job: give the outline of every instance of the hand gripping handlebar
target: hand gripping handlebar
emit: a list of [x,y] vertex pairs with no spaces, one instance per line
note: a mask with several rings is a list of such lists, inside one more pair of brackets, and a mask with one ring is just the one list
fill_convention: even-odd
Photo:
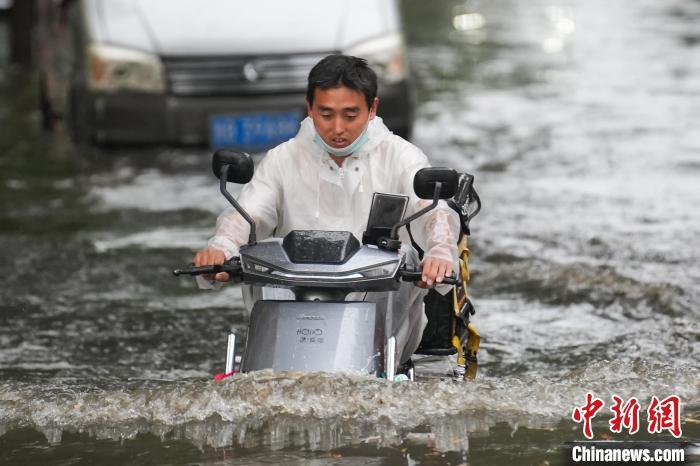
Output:
[[[408,267],[399,271],[399,275],[403,281],[417,282],[422,280],[422,272],[423,271]],[[458,285],[462,283],[460,279],[458,279],[454,272],[450,276],[444,277],[441,283],[439,284]]]

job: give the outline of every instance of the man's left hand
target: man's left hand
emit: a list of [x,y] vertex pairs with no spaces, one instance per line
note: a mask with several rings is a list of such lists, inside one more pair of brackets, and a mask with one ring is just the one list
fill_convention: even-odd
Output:
[[451,275],[453,271],[453,266],[452,262],[447,260],[429,257],[427,257],[423,260],[422,267],[422,280],[417,282],[416,285],[422,288],[431,288],[443,281],[444,277]]

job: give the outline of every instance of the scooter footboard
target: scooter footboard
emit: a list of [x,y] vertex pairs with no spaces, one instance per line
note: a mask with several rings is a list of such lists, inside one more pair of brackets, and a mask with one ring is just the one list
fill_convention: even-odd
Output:
[[252,309],[249,330],[241,366],[243,372],[267,369],[275,371],[332,372],[355,372],[379,376],[384,370],[384,360],[385,320],[384,311],[378,309],[374,302],[339,302],[257,301]]

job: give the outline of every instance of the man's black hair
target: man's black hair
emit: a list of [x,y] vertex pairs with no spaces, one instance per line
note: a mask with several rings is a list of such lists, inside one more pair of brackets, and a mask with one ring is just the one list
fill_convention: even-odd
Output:
[[313,105],[314,93],[317,88],[324,90],[341,85],[359,92],[364,95],[368,108],[371,108],[377,93],[377,76],[364,59],[346,55],[336,54],[325,57],[314,66],[309,74],[306,99],[311,107]]

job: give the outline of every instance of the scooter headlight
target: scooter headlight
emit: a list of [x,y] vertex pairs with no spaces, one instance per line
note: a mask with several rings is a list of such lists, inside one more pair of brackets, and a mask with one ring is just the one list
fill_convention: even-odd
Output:
[[248,260],[243,261],[243,266],[246,271],[252,273],[270,273],[271,269],[270,267]]
[[365,278],[376,278],[385,277],[393,275],[397,267],[397,263],[391,263],[385,265],[374,267],[373,268],[360,271],[358,272]]
[[91,90],[106,92],[114,92],[126,90],[149,93],[163,93],[166,87],[164,66],[158,56],[146,52],[109,45],[93,44],[87,47],[87,81]]
[[407,63],[405,46],[402,35],[398,33],[392,33],[387,35],[382,36],[354,45],[345,51],[346,54],[366,59],[368,63],[377,74],[380,80],[390,84],[396,83],[406,78],[407,74]]

